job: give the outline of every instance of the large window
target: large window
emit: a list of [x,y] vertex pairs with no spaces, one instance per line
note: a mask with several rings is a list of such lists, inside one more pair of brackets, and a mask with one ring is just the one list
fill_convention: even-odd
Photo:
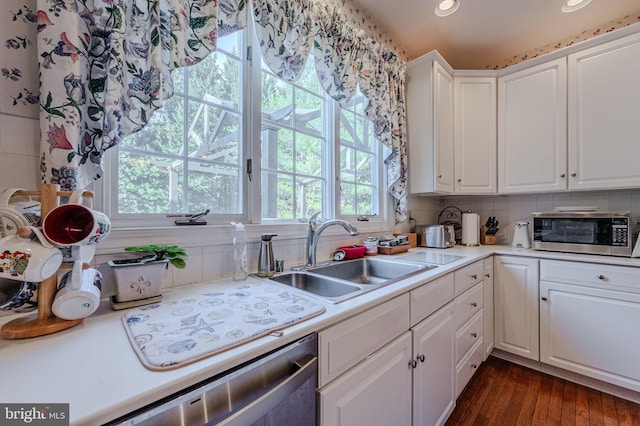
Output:
[[309,217],[314,211],[325,211],[323,201],[328,193],[326,166],[327,131],[326,118],[326,97],[316,77],[312,56],[307,62],[303,75],[292,85],[277,78],[263,63],[261,73],[261,123],[262,217],[268,219],[292,219]]
[[243,64],[239,54],[242,48],[240,32],[220,39],[217,51],[195,66],[174,70],[173,77],[175,94],[152,116],[148,126],[127,138],[118,146],[118,178],[117,193],[112,202],[112,209],[120,216],[200,212],[209,209],[212,215],[237,215],[243,213],[243,185],[242,80]]
[[373,136],[373,126],[369,119],[365,117],[364,112],[366,100],[359,91],[349,103],[341,108],[339,113],[340,129],[340,208],[342,215],[378,215],[380,180],[379,170],[381,145]]
[[316,76],[312,57],[308,60],[305,72],[294,84],[279,79],[261,62],[258,48],[254,48],[253,60],[245,54],[252,44],[243,39],[250,29],[219,38],[217,51],[195,66],[179,69],[173,72],[175,94],[152,117],[148,126],[127,138],[110,154],[108,179],[110,191],[106,207],[115,225],[145,223],[151,225],[172,224],[176,216],[209,211],[207,222],[228,224],[230,219],[256,223],[263,221],[298,221],[320,210],[323,217],[358,216],[380,212],[384,189],[382,183],[381,144],[372,137],[372,125],[364,115],[365,98],[358,93],[350,103],[342,108],[324,93]]

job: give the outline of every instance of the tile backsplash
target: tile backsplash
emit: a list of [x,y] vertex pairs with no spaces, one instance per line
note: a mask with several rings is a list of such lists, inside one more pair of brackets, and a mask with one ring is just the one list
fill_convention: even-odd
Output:
[[631,189],[627,190],[615,190],[517,195],[487,196],[414,197],[410,198],[409,205],[413,216],[419,224],[436,224],[439,212],[445,207],[452,205],[458,207],[464,212],[469,210],[480,215],[481,223],[485,223],[489,216],[495,216],[500,222],[500,230],[497,235],[497,244],[511,244],[516,222],[523,221],[532,222],[531,212],[550,211],[557,207],[574,206],[595,206],[602,210],[621,211],[631,211],[633,222],[640,221],[640,189]]

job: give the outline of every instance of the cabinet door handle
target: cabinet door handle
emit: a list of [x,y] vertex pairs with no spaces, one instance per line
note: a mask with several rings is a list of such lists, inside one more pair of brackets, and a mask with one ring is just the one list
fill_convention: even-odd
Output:
[[474,363],[473,363],[469,366],[473,369],[477,369],[478,365]]
[[476,332],[472,332],[471,335],[473,338],[477,338],[478,334]]
[[545,301],[549,300],[545,297],[541,297],[541,300]]
[[475,308],[476,306],[477,308],[477,303],[475,302],[471,302],[470,305]]
[[460,177],[458,180],[457,178],[457,182],[460,183],[461,181]]
[[571,173],[571,177],[576,177],[577,175],[577,173]]
[[601,280],[606,280],[606,276],[605,276],[601,274],[596,277]]
[[409,360],[409,364],[408,362],[409,368],[411,368],[415,369],[417,366],[417,361],[415,360]]
[[559,176],[562,178],[565,178],[566,175],[563,173]]
[[442,175],[440,174],[436,177],[439,179],[443,178],[442,177]]
[[478,278],[477,274],[473,274],[472,276],[471,274],[472,279],[476,280]]
[[485,277],[490,278],[491,276],[491,274],[485,274]]
[[425,360],[425,355],[423,354],[419,354],[417,357],[417,358],[420,362],[424,362]]

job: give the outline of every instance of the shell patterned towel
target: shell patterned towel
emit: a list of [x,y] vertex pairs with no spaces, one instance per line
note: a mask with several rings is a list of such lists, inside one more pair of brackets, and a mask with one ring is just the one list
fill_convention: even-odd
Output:
[[160,303],[148,305],[130,310],[121,318],[132,346],[144,366],[152,370],[164,370],[176,368],[218,353],[323,313],[326,309],[322,304],[308,299],[280,286],[259,282],[246,282],[232,285],[220,284],[212,285],[211,291],[204,290],[185,298],[170,294]]

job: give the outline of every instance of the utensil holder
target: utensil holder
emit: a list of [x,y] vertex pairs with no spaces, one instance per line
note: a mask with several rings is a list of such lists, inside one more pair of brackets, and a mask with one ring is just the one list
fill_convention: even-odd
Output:
[[[52,306],[57,287],[57,272],[49,278],[39,283],[38,288],[38,308],[36,313],[9,321],[0,328],[0,335],[6,339],[18,339],[42,336],[70,328],[81,323],[84,319],[70,320],[63,320],[53,315]],[[63,196],[68,197],[73,193],[69,191],[59,191],[59,184],[41,184],[41,191],[16,191],[15,196],[40,196],[41,208],[41,217],[43,218],[53,209],[59,205],[59,197]],[[93,191],[83,191],[83,197],[93,197]],[[61,268],[65,267],[64,263]]]

